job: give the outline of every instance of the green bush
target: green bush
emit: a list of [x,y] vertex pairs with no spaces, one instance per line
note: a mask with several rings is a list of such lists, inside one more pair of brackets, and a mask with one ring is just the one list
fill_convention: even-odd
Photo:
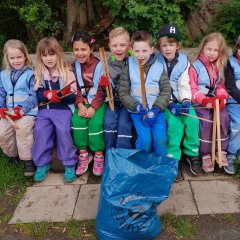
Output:
[[[136,0],[101,0],[102,4],[107,7],[108,7],[112,16],[116,16],[115,17],[114,27],[122,26],[129,30],[130,34],[140,29],[150,31],[155,38],[160,27],[164,24],[169,23],[173,23],[178,25],[183,36],[185,36],[184,19],[187,18],[187,13],[192,9],[199,4],[199,1],[191,1],[181,0],[177,1],[155,0],[144,0],[140,1]],[[183,15],[182,8],[184,12],[184,17]]]
[[214,5],[214,11],[216,11],[216,13],[214,16],[212,23],[208,28],[208,32],[217,31],[221,32],[224,36],[230,45],[231,44],[235,44],[236,39],[240,34],[240,30],[239,17],[238,13],[240,12],[240,1],[238,0],[231,0],[226,4],[219,3]]

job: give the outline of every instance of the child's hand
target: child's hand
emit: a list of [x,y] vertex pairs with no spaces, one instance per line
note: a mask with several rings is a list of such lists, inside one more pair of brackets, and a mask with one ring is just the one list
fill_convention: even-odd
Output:
[[104,88],[108,87],[109,86],[109,82],[107,77],[103,75],[100,77],[99,86],[100,86]]
[[90,107],[87,109],[87,113],[86,118],[92,118],[95,114],[95,109],[91,107]]
[[172,102],[172,103],[169,104],[168,108],[172,114],[176,116],[180,116],[180,112],[181,112],[180,106],[176,105],[178,104]]
[[87,113],[87,109],[84,104],[80,103],[78,105],[78,110],[79,108],[78,112],[78,116],[80,116],[86,118]]
[[9,114],[7,115],[14,121],[18,120],[23,117],[24,114],[22,108],[18,106],[13,108],[14,112],[13,115]]
[[207,97],[203,99],[201,104],[207,107],[208,109],[216,107],[215,106],[215,99],[217,98],[213,97]]
[[0,116],[2,119],[6,119],[5,114],[6,111],[8,111],[8,108],[0,108]]
[[141,103],[139,103],[135,105],[134,110],[135,112],[141,115],[146,115],[148,111],[148,107],[147,105],[145,109]]
[[187,101],[183,101],[182,104],[182,112],[185,113],[189,114],[190,108],[190,101],[186,100]]
[[61,90],[61,95],[63,96],[67,95],[71,93],[71,87],[69,84],[67,87]]
[[216,99],[219,99],[219,108],[220,110],[224,109],[224,108],[226,104],[226,96],[222,95],[218,96],[216,96]]
[[153,125],[156,120],[159,113],[160,112],[158,108],[156,107],[152,107],[152,108],[147,114],[147,116],[145,120],[143,121],[147,122],[145,123],[151,126]]
[[57,91],[59,90],[47,90],[45,91],[44,92],[44,97],[48,99],[51,103],[59,103],[60,101],[58,94],[57,96]]

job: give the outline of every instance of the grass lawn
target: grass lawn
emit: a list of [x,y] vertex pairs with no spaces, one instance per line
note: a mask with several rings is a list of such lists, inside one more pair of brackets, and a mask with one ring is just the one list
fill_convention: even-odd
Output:
[[24,189],[28,186],[32,185],[32,178],[28,178],[24,177],[23,172],[23,163],[21,162],[16,166],[11,163],[11,159],[5,155],[0,150],[0,197],[6,190],[15,189],[22,189],[24,192]]

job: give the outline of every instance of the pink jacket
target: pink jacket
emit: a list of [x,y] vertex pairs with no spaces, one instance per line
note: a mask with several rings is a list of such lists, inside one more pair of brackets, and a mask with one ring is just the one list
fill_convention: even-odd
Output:
[[[201,104],[204,98],[205,100],[206,96],[206,95],[200,92],[198,88],[198,76],[193,66],[192,65],[189,69],[190,86],[192,94],[192,103],[195,104]],[[217,79],[218,75],[218,67],[214,64],[210,63],[208,59],[205,55],[201,54],[199,57],[199,58],[203,63],[206,67],[210,77],[211,85],[215,86],[214,85]],[[224,85],[225,84],[221,81],[218,85],[215,91],[215,95],[218,96],[224,95],[227,99],[228,95],[228,94]]]

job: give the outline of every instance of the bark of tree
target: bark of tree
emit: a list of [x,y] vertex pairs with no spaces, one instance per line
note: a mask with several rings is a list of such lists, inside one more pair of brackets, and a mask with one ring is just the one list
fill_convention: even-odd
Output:
[[230,1],[228,0],[202,0],[201,6],[198,8],[191,12],[186,23],[186,29],[188,36],[192,39],[194,39],[202,35],[211,21],[214,14],[213,5],[216,3],[220,3],[225,4]]
[[92,0],[68,0],[67,3],[67,27],[69,32],[84,29],[93,21],[94,16],[93,9],[93,5]]

